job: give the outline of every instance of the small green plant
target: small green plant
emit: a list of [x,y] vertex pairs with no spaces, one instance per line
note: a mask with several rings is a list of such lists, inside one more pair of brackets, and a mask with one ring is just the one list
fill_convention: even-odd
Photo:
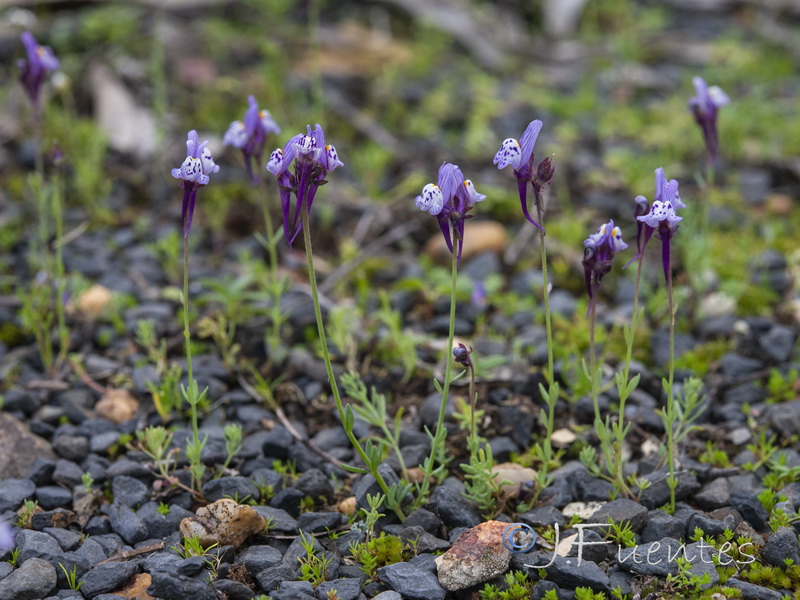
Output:
[[763,485],[774,490],[779,490],[790,484],[800,480],[800,465],[791,466],[787,466],[788,456],[785,452],[776,452],[767,460],[766,465],[768,469],[768,473],[763,478]]
[[146,385],[152,396],[153,402],[156,410],[164,423],[169,422],[180,408],[181,403],[180,380],[183,374],[183,369],[178,365],[173,365],[165,369],[157,385],[149,380]]
[[85,581],[77,581],[77,565],[73,565],[72,569],[68,571],[64,565],[60,563],[58,563],[66,578],[69,589],[76,591],[79,591]]
[[201,542],[199,535],[192,535],[194,536],[184,537],[181,545],[170,547],[184,559],[196,556],[205,556],[209,550],[219,545],[217,543],[204,547]]
[[575,589],[575,600],[607,600],[607,595],[603,592],[599,592],[595,593],[591,588],[587,587],[580,587],[580,586]]
[[501,589],[497,586],[490,584],[485,584],[483,588],[479,591],[479,600],[527,600],[531,597],[532,583],[525,572],[515,570],[506,574],[503,581],[504,589]]
[[164,502],[160,502],[157,511],[160,515],[165,516],[169,514],[170,510],[170,506],[169,504]]
[[698,428],[693,424],[705,410],[703,403],[705,398],[702,394],[703,382],[697,378],[690,378],[684,381],[682,392],[678,394],[674,394],[673,381],[664,378],[662,384],[668,395],[668,401],[665,407],[658,412],[667,434],[666,451],[669,474],[666,481],[670,491],[669,513],[675,512],[675,491],[678,481],[675,471],[676,454],[680,445],[689,433]]
[[81,479],[85,489],[88,493],[90,491],[94,482],[94,478],[89,471],[83,473]]
[[142,431],[138,431],[136,435],[140,443],[141,450],[154,461],[157,470],[161,478],[167,481],[172,481],[172,470],[174,469],[176,461],[176,455],[181,451],[177,448],[169,449],[173,438],[173,433],[160,426],[151,426]]
[[198,323],[198,336],[202,339],[211,338],[219,349],[223,364],[229,372],[235,372],[237,365],[237,358],[241,350],[240,344],[234,342],[236,329],[236,325],[234,321],[229,321],[223,313],[217,313],[216,315],[203,317]]
[[403,458],[399,443],[403,413],[403,406],[398,409],[393,419],[390,419],[387,409],[387,398],[373,387],[368,394],[366,386],[356,372],[350,372],[341,376],[343,391],[359,403],[351,405],[360,418],[369,424],[380,429],[383,436],[374,440],[378,446],[380,454],[384,454],[386,450],[391,449],[399,461],[403,478],[407,477],[407,470]]
[[399,537],[381,532],[379,536],[368,536],[365,542],[350,545],[350,552],[364,574],[371,581],[377,581],[377,570],[382,567],[407,560],[413,556],[413,550]]
[[692,562],[680,556],[676,561],[679,570],[676,573],[667,575],[666,586],[676,594],[681,594],[685,597],[696,597],[702,592],[703,588],[711,583],[711,577],[709,573],[705,572],[701,575],[691,574]]
[[146,350],[148,358],[155,367],[159,376],[163,376],[167,368],[167,349],[166,340],[157,338],[154,321],[147,319],[139,319],[136,323],[136,343]]
[[33,500],[25,499],[22,506],[19,510],[17,517],[17,526],[26,529],[30,529],[32,517],[36,512],[41,510],[38,506],[38,500]]
[[702,454],[700,455],[698,460],[702,463],[718,468],[727,468],[731,466],[729,455],[725,450],[716,448],[711,440],[707,440],[706,443],[706,448]]
[[800,379],[800,372],[795,368],[791,368],[785,375],[778,369],[773,368],[770,371],[767,383],[768,396],[766,402],[772,404],[791,401],[797,399],[800,394],[800,389],[798,382]]
[[226,424],[223,430],[223,434],[226,450],[226,459],[219,474],[222,475],[227,469],[232,459],[242,451],[242,428],[240,424]]
[[52,301],[50,291],[47,285],[34,283],[29,289],[22,289],[17,292],[22,304],[19,315],[24,330],[34,336],[42,363],[47,371],[51,371],[53,364],[53,349],[50,335],[54,317],[51,305]]
[[630,548],[636,546],[636,538],[629,521],[624,521],[620,523],[610,523],[608,528],[605,532],[605,537],[615,542],[618,546]]
[[13,566],[14,568],[18,568],[20,549],[16,547],[10,550],[10,556],[7,562]]
[[298,558],[300,565],[300,579],[309,582],[315,589],[326,580],[326,571],[332,560],[333,559],[323,554],[317,553],[315,549],[315,539],[312,535],[307,536],[301,531],[300,538],[302,546],[307,556]]

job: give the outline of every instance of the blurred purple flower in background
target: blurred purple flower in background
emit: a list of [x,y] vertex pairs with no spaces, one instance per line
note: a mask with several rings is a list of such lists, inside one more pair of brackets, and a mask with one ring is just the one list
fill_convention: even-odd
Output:
[[701,77],[694,77],[693,82],[697,95],[689,99],[689,107],[696,121],[701,127],[709,157],[712,163],[717,161],[719,146],[717,128],[717,114],[719,109],[730,102],[728,96],[717,86],[709,87]]
[[584,257],[582,263],[584,267],[587,290],[590,300],[587,314],[595,304],[597,294],[602,278],[610,271],[613,257],[616,253],[626,249],[628,245],[623,241],[620,228],[615,226],[613,220],[600,226],[595,234],[591,234],[584,242]]
[[219,171],[220,167],[214,163],[210,150],[207,146],[208,140],[198,143],[197,131],[193,130],[188,133],[186,145],[187,149],[187,156],[179,168],[172,169],[171,173],[174,178],[181,180],[180,186],[184,191],[182,210],[182,228],[184,232],[184,237],[188,236],[191,226],[196,198],[197,190],[209,183],[211,174]]
[[20,35],[28,57],[17,62],[20,69],[20,80],[34,107],[38,109],[40,104],[41,87],[48,72],[58,69],[60,63],[49,47],[39,45],[32,34],[26,31]]
[[499,169],[503,169],[510,164],[518,181],[518,189],[523,213],[527,220],[544,233],[543,227],[530,216],[527,204],[527,187],[530,182],[534,192],[534,200],[538,209],[541,213],[541,193],[545,185],[549,183],[554,173],[554,167],[549,157],[543,160],[535,171],[533,167],[534,157],[533,148],[544,123],[539,120],[533,120],[527,127],[520,141],[510,138],[505,139],[492,161]]
[[670,241],[683,217],[677,216],[675,211],[686,207],[678,194],[678,182],[674,180],[667,180],[663,168],[658,168],[655,172],[656,183],[654,201],[645,213],[647,200],[642,195],[636,198],[637,205],[636,212],[637,225],[641,227],[639,231],[640,245],[639,250],[631,262],[641,257],[648,241],[656,231],[662,243],[662,263],[665,275],[669,281],[670,261]]
[[261,163],[265,144],[268,135],[280,133],[280,130],[268,110],[260,110],[254,97],[251,94],[248,98],[249,107],[245,114],[243,121],[235,121],[231,123],[223,138],[223,144],[235,147],[243,153],[246,172],[255,185],[259,181],[252,166]]
[[[450,253],[454,253],[454,241],[458,244],[457,257],[459,265],[463,248],[464,232],[464,222],[472,216],[468,214],[476,203],[484,200],[486,196],[477,192],[471,180],[465,180],[460,168],[454,164],[445,162],[440,167],[436,184],[430,183],[423,188],[422,194],[416,197],[415,203],[419,209],[427,212],[436,217]],[[451,237],[451,225],[453,232]]]
[[0,554],[1,554],[15,546],[15,541],[13,532],[11,526],[5,522],[1,517],[0,520]]
[[[271,153],[266,169],[278,179],[283,215],[283,225],[285,237],[290,247],[302,229],[301,215],[304,205],[309,215],[318,187],[328,182],[324,179],[328,173],[343,165],[334,146],[325,144],[324,131],[318,123],[313,130],[307,125],[307,135],[299,134],[291,138],[282,149],[278,148]],[[293,216],[291,208],[291,194],[297,198]],[[289,171],[294,163],[293,173]]]

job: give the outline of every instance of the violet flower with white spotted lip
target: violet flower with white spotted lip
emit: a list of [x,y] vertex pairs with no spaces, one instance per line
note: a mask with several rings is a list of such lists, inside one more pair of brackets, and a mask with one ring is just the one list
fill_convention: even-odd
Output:
[[[318,123],[313,130],[307,125],[307,135],[299,134],[291,138],[282,149],[278,148],[271,153],[266,169],[277,178],[283,214],[283,224],[285,237],[290,247],[302,229],[300,215],[305,202],[309,215],[318,187],[327,183],[325,176],[342,165],[334,146],[325,144],[324,131]],[[294,193],[296,200],[294,215],[291,215],[291,197]],[[293,173],[289,171],[294,163]]]
[[503,169],[510,164],[518,181],[518,189],[523,213],[527,220],[535,226],[544,234],[544,228],[531,217],[527,205],[527,187],[530,182],[534,192],[534,202],[539,203],[543,187],[549,183],[554,173],[554,168],[549,157],[544,159],[535,171],[533,165],[535,156],[533,152],[534,146],[543,125],[542,121],[537,119],[530,123],[523,134],[520,142],[513,138],[506,138],[492,161],[499,169]]
[[179,168],[172,169],[171,173],[174,178],[182,180],[180,186],[184,191],[182,210],[182,228],[184,232],[184,238],[188,236],[191,227],[197,191],[210,182],[210,175],[219,171],[220,167],[214,163],[210,150],[207,146],[208,140],[198,143],[198,136],[196,130],[191,130],[188,134],[186,143],[187,149],[187,156]]
[[702,77],[693,77],[693,84],[697,94],[689,100],[689,107],[702,131],[709,156],[712,162],[716,162],[718,155],[717,113],[720,108],[728,104],[730,100],[723,90],[717,86],[709,87]]
[[49,47],[39,45],[32,34],[26,31],[22,33],[21,38],[26,50],[27,58],[18,60],[18,65],[20,69],[20,80],[34,107],[38,109],[40,104],[40,93],[46,74],[59,68],[60,63]]
[[598,290],[602,279],[610,270],[613,257],[617,253],[629,247],[623,240],[620,228],[615,226],[613,220],[600,226],[595,234],[591,234],[584,242],[584,257],[582,263],[584,267],[586,284],[590,302],[587,312],[587,315],[595,303]]
[[637,237],[640,242],[640,247],[635,257],[627,264],[630,264],[641,257],[647,244],[655,231],[662,242],[662,264],[666,278],[669,279],[670,261],[670,241],[683,217],[677,216],[675,211],[686,207],[678,194],[678,182],[674,180],[667,180],[663,168],[658,168],[655,172],[656,184],[654,200],[648,211],[643,215],[647,200],[642,196],[636,197],[637,205],[636,214],[637,224],[639,228]]
[[[484,200],[486,196],[477,192],[471,180],[465,180],[460,168],[454,164],[445,162],[439,169],[437,184],[429,183],[423,189],[421,195],[416,197],[415,203],[419,209],[427,212],[436,217],[448,248],[452,255],[454,251],[454,241],[458,244],[457,257],[459,265],[463,248],[464,232],[464,222],[472,216],[468,214],[476,203]],[[451,226],[453,233],[451,237]]]
[[243,154],[246,172],[253,182],[257,185],[258,179],[253,169],[253,164],[261,164],[265,142],[269,134],[280,134],[280,130],[268,110],[260,110],[254,96],[250,95],[248,99],[249,107],[245,114],[243,121],[235,121],[231,123],[223,138],[223,144],[232,146],[240,150]]

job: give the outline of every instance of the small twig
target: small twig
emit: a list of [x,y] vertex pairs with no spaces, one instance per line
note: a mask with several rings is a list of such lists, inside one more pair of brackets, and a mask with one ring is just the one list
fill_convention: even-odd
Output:
[[[271,407],[282,424],[298,442],[302,443],[325,460],[337,467],[342,468],[344,463],[318,447],[312,441],[305,438],[291,423],[280,406]],[[240,385],[253,399],[261,401],[263,398],[261,394],[240,375],[238,379]]]
[[51,391],[63,391],[69,389],[69,384],[63,381],[57,380],[32,380],[26,383],[26,389],[41,389]]
[[400,226],[389,229],[387,233],[372,242],[366,246],[353,258],[345,262],[332,271],[324,281],[319,286],[320,291],[324,293],[330,293],[335,285],[344,277],[355,269],[362,263],[369,258],[374,256],[381,250],[385,248],[414,231],[420,226],[417,220],[406,223]]
[[164,549],[166,542],[162,541],[147,546],[122,552],[109,558],[99,562],[97,565],[101,565],[105,563],[121,561],[144,554]]
[[81,365],[67,357],[66,361],[86,386],[104,396],[110,389],[99,384],[90,378]]

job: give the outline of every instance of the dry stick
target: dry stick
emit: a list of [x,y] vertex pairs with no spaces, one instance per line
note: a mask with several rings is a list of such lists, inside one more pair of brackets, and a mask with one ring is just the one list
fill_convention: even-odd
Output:
[[[293,426],[280,406],[276,405],[271,407],[281,423],[297,441],[305,445],[311,450],[325,460],[338,467],[342,467],[344,463],[318,447],[314,442],[306,438]],[[251,385],[239,374],[238,381],[241,387],[254,399],[259,400],[263,400],[263,398],[252,385]]]
[[396,241],[402,239],[418,228],[417,222],[413,221],[391,229],[384,235],[375,240],[364,248],[353,258],[343,263],[331,272],[328,276],[319,286],[320,291],[324,294],[330,293],[335,285],[354,270],[361,264],[369,258],[374,256],[381,250],[387,247]]

